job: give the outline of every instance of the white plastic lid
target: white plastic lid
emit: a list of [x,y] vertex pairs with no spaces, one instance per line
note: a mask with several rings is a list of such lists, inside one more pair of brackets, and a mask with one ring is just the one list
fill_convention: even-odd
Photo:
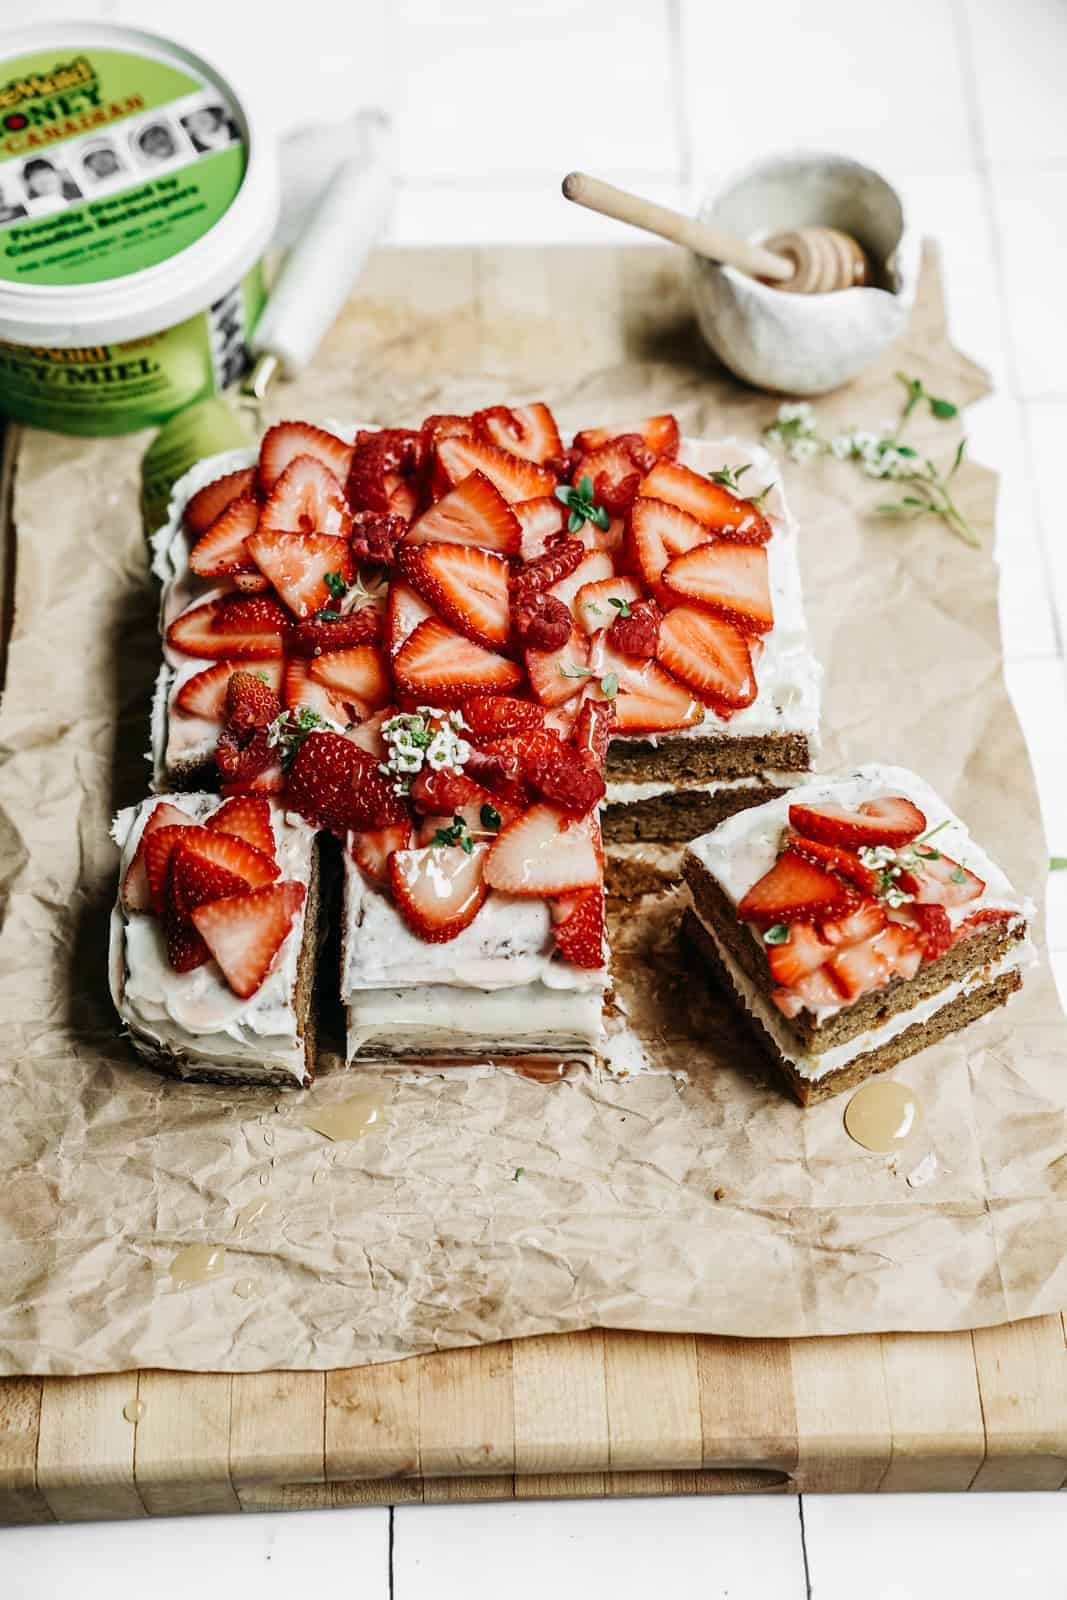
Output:
[[[0,249],[8,227],[26,226],[3,213],[52,203],[28,196],[26,165],[41,167],[71,167],[62,128],[70,128],[83,164],[90,145],[113,145],[128,164],[129,156],[120,139],[136,115],[143,125],[153,116],[151,107],[107,120],[107,110],[123,113],[126,101],[94,111],[83,109],[56,130],[56,118],[72,101],[63,91],[33,96],[39,82],[17,76],[26,57],[53,53],[58,72],[44,87],[89,70],[94,52],[143,59],[151,72],[170,67],[188,75],[207,100],[219,99],[211,109],[228,123],[233,147],[245,151],[245,169],[235,194],[218,217],[197,237],[157,263],[90,282],[70,283],[14,281],[0,273],[0,339],[17,344],[64,348],[112,343],[158,332],[201,312],[233,288],[262,255],[274,231],[279,209],[278,150],[254,119],[248,101],[219,70],[197,54],[152,32],[113,24],[61,23],[31,26],[0,35]],[[181,109],[204,110],[195,92],[164,120],[185,149],[163,157],[163,170],[175,173],[194,168],[200,147],[179,116]],[[103,191],[116,197],[150,181],[148,173],[115,174]],[[26,150],[33,129],[22,107],[52,119],[40,124],[45,142]],[[22,146],[18,159],[9,160],[5,142]],[[4,175],[10,168],[20,180],[19,193]],[[57,194],[56,206],[71,204]]]

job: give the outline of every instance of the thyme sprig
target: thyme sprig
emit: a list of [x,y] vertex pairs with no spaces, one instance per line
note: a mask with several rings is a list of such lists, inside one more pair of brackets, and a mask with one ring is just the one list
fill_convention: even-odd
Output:
[[569,510],[568,531],[573,534],[579,532],[587,520],[603,531],[607,531],[610,525],[610,515],[606,508],[596,503],[594,497],[594,484],[591,476],[585,473],[576,486],[560,485],[554,490],[555,497]]

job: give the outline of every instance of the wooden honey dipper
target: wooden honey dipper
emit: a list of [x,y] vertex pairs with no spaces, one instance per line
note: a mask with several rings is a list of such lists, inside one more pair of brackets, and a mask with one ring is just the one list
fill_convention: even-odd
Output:
[[727,264],[774,287],[797,294],[821,294],[875,283],[875,276],[868,255],[855,239],[835,228],[819,225],[804,226],[776,234],[758,245],[720,231],[694,219],[580,172],[572,172],[563,180],[562,191],[568,200],[689,248],[693,253],[721,264]]

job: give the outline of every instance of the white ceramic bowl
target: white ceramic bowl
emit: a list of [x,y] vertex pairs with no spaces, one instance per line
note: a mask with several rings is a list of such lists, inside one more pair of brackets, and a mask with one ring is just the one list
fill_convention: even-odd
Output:
[[900,195],[877,172],[847,158],[830,154],[799,152],[765,159],[744,169],[706,197],[698,213],[701,220],[753,241],[805,224],[831,225],[855,237],[879,265],[885,287],[855,288],[819,295],[799,295],[766,286],[730,267],[693,256],[693,290],[697,317],[705,340],[730,372],[759,388],[791,395],[817,395],[833,389],[855,377],[904,329],[913,304],[919,268],[919,241],[908,229]]

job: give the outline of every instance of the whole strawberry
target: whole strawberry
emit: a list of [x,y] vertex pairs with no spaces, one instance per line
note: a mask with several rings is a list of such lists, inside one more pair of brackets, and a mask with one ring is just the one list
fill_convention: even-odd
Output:
[[611,643],[624,654],[647,659],[655,656],[658,644],[662,615],[656,601],[647,599],[639,601],[628,607],[626,613],[616,617],[608,629],[608,637]]
[[233,673],[227,686],[226,719],[228,725],[234,730],[265,729],[281,714],[282,708],[279,698],[266,679],[250,671],[240,670]]
[[405,821],[409,816],[406,797],[394,791],[375,757],[338,733],[318,730],[304,740],[289,771],[285,803],[312,824],[338,832],[379,829]]

